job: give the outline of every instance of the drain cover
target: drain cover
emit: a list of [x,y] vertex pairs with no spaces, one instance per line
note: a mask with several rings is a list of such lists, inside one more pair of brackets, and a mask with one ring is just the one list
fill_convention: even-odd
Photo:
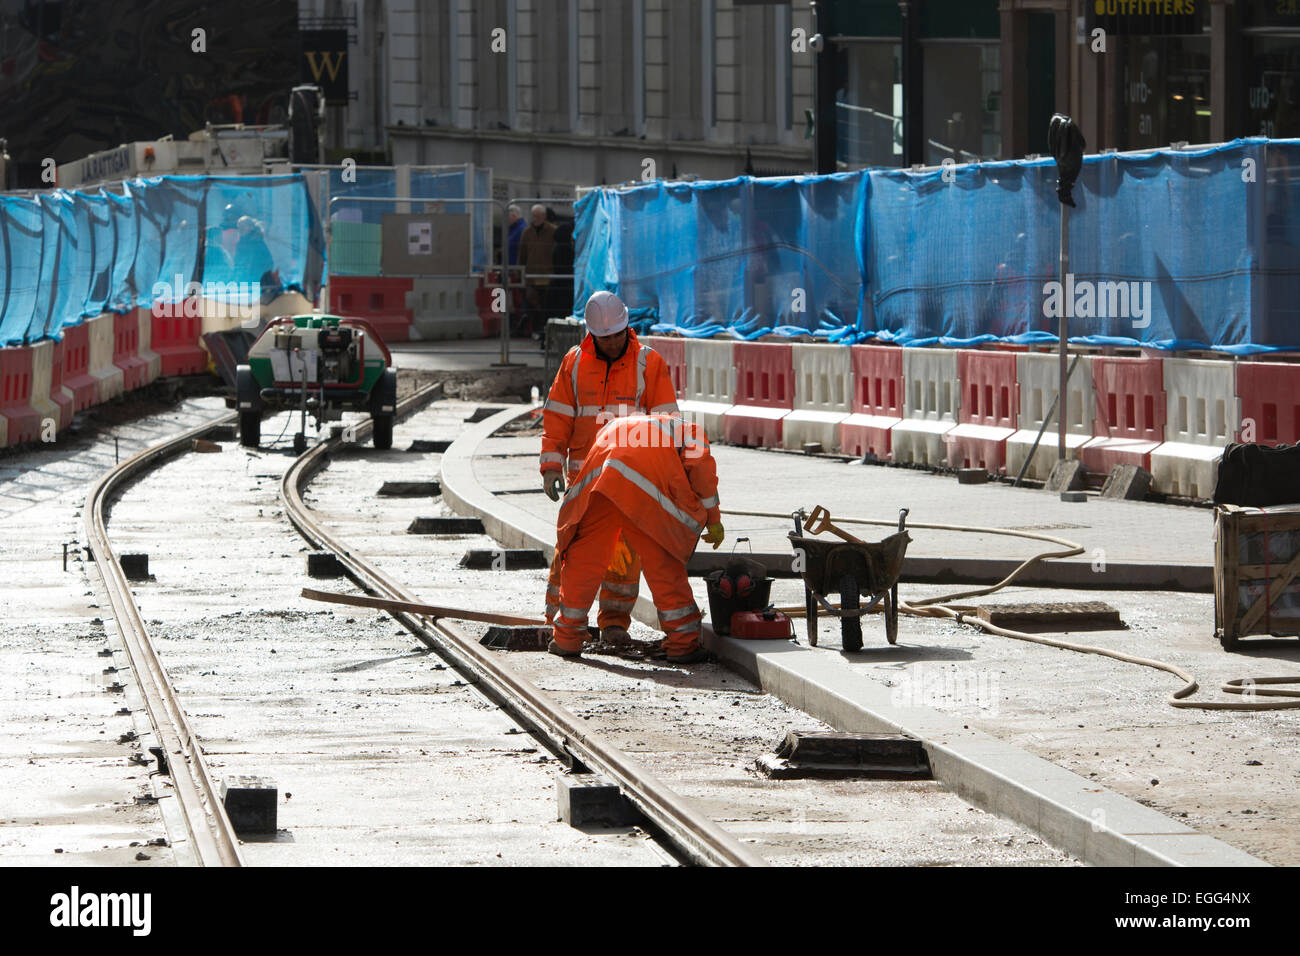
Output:
[[479,570],[510,570],[539,569],[548,567],[542,551],[529,549],[473,549],[466,552],[459,563],[461,567]]
[[392,497],[434,497],[440,495],[440,484],[436,481],[385,481],[377,493],[379,496]]
[[450,440],[418,440],[413,440],[407,452],[428,453],[441,453],[446,451],[451,444]]
[[1056,602],[986,605],[978,608],[977,617],[991,624],[1011,629],[1033,627],[1038,629],[1057,628],[1119,629],[1124,626],[1117,609],[1103,602],[1093,601],[1089,602]]

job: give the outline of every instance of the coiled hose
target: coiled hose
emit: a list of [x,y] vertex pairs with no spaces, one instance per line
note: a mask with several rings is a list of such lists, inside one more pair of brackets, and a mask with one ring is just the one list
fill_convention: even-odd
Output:
[[[1300,676],[1273,676],[1235,679],[1224,682],[1219,688],[1223,693],[1252,697],[1293,698],[1288,700],[1200,701],[1187,700],[1200,689],[1193,675],[1178,666],[1154,659],[1004,628],[975,617],[965,617],[977,609],[968,605],[955,605],[950,602],[991,594],[1009,585],[1028,568],[1042,561],[1072,557],[1083,553],[1085,549],[1076,543],[1053,536],[1011,529],[909,522],[906,528],[1010,536],[1047,542],[1058,546],[1063,550],[1042,552],[1027,559],[1001,581],[993,585],[913,602],[899,601],[899,611],[912,616],[955,619],[959,624],[973,624],[990,633],[1014,639],[1082,653],[1096,655],[1167,672],[1186,682],[1166,699],[1169,705],[1178,708],[1206,710],[1255,711],[1300,709],[1300,689],[1276,689],[1267,685],[1300,684]],[[898,521],[836,516],[835,523],[896,528]],[[723,510],[728,515],[788,520],[791,514],[742,510]]]

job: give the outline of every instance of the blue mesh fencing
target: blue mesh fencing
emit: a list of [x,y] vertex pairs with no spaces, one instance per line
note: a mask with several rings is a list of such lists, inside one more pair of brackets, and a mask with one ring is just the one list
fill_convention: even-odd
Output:
[[324,265],[324,240],[322,226],[301,175],[257,177],[162,177],[129,181],[119,193],[52,190],[34,197],[0,196],[0,346],[25,344],[44,338],[61,338],[62,328],[101,313],[151,306],[156,299],[174,303],[195,293],[231,305],[249,305],[285,290],[298,290],[314,301],[318,297]]
[[1051,160],[980,163],[918,172],[886,168],[835,175],[683,184],[659,182],[625,190],[595,190],[578,203],[575,305],[579,310],[592,292],[605,288],[625,298],[637,327],[701,337],[722,332],[748,340],[767,334],[808,335],[846,343],[874,338],[909,345],[967,346],[995,340],[1022,343],[1055,340],[1058,309],[1067,309],[1071,340],[1080,344],[1212,349],[1241,354],[1300,347],[1300,141],[1253,138],[1205,148],[1086,156],[1069,215],[1070,279],[1059,284],[1060,204],[1056,197],[1057,171]]

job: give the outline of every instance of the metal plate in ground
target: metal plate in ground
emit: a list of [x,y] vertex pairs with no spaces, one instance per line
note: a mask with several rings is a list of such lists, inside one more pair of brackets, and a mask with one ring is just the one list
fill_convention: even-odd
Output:
[[408,452],[424,453],[440,453],[445,452],[452,442],[449,440],[429,440],[417,439],[412,441],[408,448]]
[[533,549],[471,549],[462,556],[458,566],[469,569],[507,571],[547,568],[549,566],[542,551]]
[[768,777],[779,779],[819,778],[932,779],[927,755],[919,739],[904,735],[790,731],[772,754],[765,754],[756,761],[757,769]]
[[440,483],[436,481],[385,481],[376,495],[387,497],[434,497],[440,494]]
[[481,534],[485,533],[482,521],[478,518],[452,517],[416,517],[408,527],[407,532],[411,534],[441,534],[448,535]]

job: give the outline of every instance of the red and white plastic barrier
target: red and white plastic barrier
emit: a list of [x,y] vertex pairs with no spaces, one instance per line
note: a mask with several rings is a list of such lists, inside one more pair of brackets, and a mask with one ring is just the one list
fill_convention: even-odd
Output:
[[723,438],[723,417],[734,404],[736,367],[734,356],[736,342],[728,337],[714,340],[685,339],[685,353],[687,373],[686,388],[679,393],[679,407],[685,418],[702,426],[710,440],[718,440]]
[[792,410],[794,395],[793,354],[791,344],[737,342],[734,347],[734,358],[736,367],[735,404],[723,414],[723,435],[728,443],[745,446],[780,447],[782,443],[782,421]]
[[33,384],[32,351],[29,347],[2,347],[0,351],[0,420],[3,433],[0,438],[5,446],[38,440],[40,433],[42,416],[31,404]]
[[1019,414],[1019,393],[1016,377],[1016,355],[1010,352],[962,350],[957,353],[957,374],[962,396],[957,426],[944,435],[949,466],[955,468],[982,468],[993,475],[1006,471],[1006,441],[1015,433]]
[[1140,358],[1097,356],[1092,361],[1092,378],[1095,401],[1094,438],[1081,447],[1079,457],[1089,472],[1105,475],[1117,464],[1133,464],[1151,471],[1151,452],[1164,442],[1167,400],[1163,384],[1164,359],[1157,357]]
[[[1034,444],[1059,387],[1059,358],[1055,353],[1024,353],[1016,356],[1019,397],[1018,430],[1006,439],[1006,473],[1017,476],[1033,449],[1033,456],[1025,472],[1027,478],[1046,481],[1058,459],[1059,432],[1058,419],[1054,413],[1051,421],[1043,431],[1041,441],[1034,451]],[[1092,429],[1095,411],[1095,401],[1092,383],[1092,357],[1080,355],[1066,387],[1066,457],[1077,458],[1079,449],[1094,438]]]
[[414,287],[414,279],[407,277],[331,276],[329,282],[330,309],[337,314],[364,318],[374,327],[385,342],[410,341],[414,314],[407,297]]
[[881,460],[890,459],[892,450],[891,431],[902,420],[904,384],[903,377],[903,348],[894,346],[856,345],[850,347],[850,414],[840,425],[840,447],[843,452],[857,456],[870,455]]
[[851,357],[849,348],[844,346],[813,344],[793,344],[792,351],[794,394],[793,409],[782,421],[782,443],[785,448],[800,449],[808,442],[820,443],[824,451],[834,453],[840,450],[841,424],[850,414]]
[[675,392],[679,398],[684,394],[687,376],[686,361],[686,340],[682,338],[663,336],[645,336],[640,339],[642,344],[651,348],[663,358],[668,369]]
[[113,315],[113,331],[114,335],[113,362],[123,373],[123,387],[125,391],[136,390],[149,382],[150,360],[140,355],[140,322],[135,310],[126,313]]
[[903,419],[891,431],[892,458],[895,462],[936,466],[947,464],[947,453],[944,436],[957,425],[956,416],[960,399],[960,383],[957,378],[957,353],[953,350],[903,348],[903,375],[905,387]]
[[1220,361],[1167,358],[1163,360],[1163,382],[1167,398],[1165,441],[1150,453],[1153,488],[1162,493],[1204,499],[1212,496],[1217,477],[1217,462],[1237,429],[1236,374],[1232,364]]
[[89,326],[86,321],[77,325],[65,327],[63,342],[62,383],[73,399],[72,410],[74,414],[98,403],[99,381],[89,373]]
[[160,376],[169,376],[199,374],[207,368],[209,356],[200,343],[203,330],[203,317],[195,303],[188,303],[160,305],[148,313],[150,328],[150,347],[159,357]]
[[1242,362],[1236,365],[1236,394],[1239,400],[1240,421],[1234,441],[1271,445],[1300,443],[1300,365],[1266,362]]
[[114,363],[115,316],[111,313],[105,313],[86,320],[89,339],[89,373],[97,382],[96,402],[101,403],[121,395],[125,389],[124,370]]

